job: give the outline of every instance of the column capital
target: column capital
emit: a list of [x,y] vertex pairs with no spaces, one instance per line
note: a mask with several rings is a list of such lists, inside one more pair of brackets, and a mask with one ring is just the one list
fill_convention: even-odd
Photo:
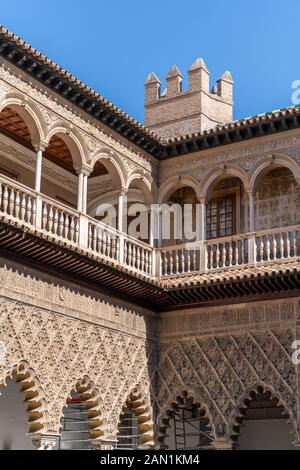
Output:
[[47,149],[48,145],[46,142],[40,141],[40,142],[35,144],[34,147],[35,151],[37,152],[41,151],[43,152]]
[[32,440],[34,447],[35,445],[36,450],[43,450],[41,451],[49,450],[53,450],[53,449],[56,445],[60,436],[59,434],[51,433],[42,433],[38,434],[35,434],[31,435]]
[[93,170],[89,165],[82,165],[79,167],[74,167],[75,171],[76,171],[77,175],[83,174],[85,176],[90,176]]
[[118,190],[119,194],[119,196],[126,196],[128,193],[128,188],[124,187],[120,187]]

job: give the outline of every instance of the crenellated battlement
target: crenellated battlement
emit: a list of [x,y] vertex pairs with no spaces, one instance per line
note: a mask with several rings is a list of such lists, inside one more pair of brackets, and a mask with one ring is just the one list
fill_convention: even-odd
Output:
[[210,73],[203,59],[197,59],[188,70],[189,77],[187,90],[183,92],[183,75],[175,64],[166,77],[166,90],[161,93],[161,83],[157,76],[151,71],[145,84],[145,126],[153,130],[160,136],[167,139],[200,132],[204,130],[213,128],[217,125],[232,121],[233,109],[233,80],[231,74],[227,71],[219,78],[211,90],[210,87]]

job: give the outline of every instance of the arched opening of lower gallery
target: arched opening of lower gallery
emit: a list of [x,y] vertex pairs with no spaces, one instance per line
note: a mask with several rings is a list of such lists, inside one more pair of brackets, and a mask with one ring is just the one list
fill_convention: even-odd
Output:
[[28,422],[27,407],[24,401],[24,396],[21,392],[21,388],[19,383],[17,383],[16,379],[8,379],[6,387],[1,387],[0,392],[0,450],[34,450],[34,446],[31,437],[27,435],[28,431]]
[[171,408],[168,412],[168,426],[165,432],[164,447],[171,450],[176,450],[209,449],[212,443],[213,439],[212,431],[210,425],[205,409],[201,406],[199,402],[195,402],[194,399],[186,395],[177,398],[177,402],[172,404]]
[[118,429],[118,434],[117,438],[116,449],[121,450],[133,450],[138,449],[141,445],[141,437],[139,432],[139,428],[138,419],[135,413],[126,406],[123,410],[122,414],[120,418]]
[[244,401],[244,406],[240,409],[242,417],[236,429],[237,434],[234,438],[238,450],[293,450],[297,449],[293,445],[293,436],[291,427],[288,422],[290,417],[285,411],[283,406],[281,406],[276,398],[272,397],[271,393],[267,391],[265,392],[261,389],[250,393],[250,398]]
[[89,424],[89,414],[81,394],[74,390],[73,390],[70,397],[68,398],[66,406],[63,409],[63,415],[61,421],[61,428],[60,432],[61,434],[56,449],[59,450],[91,450]]

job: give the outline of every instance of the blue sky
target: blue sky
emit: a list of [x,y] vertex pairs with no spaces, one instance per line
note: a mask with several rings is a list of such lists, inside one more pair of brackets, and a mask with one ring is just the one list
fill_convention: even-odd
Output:
[[300,79],[299,34],[300,0],[252,0],[248,2],[240,0],[113,0],[13,0],[9,2],[1,2],[0,22],[53,60],[137,119],[143,121],[144,82],[149,72],[153,70],[164,83],[164,78],[175,62],[186,78],[183,87],[187,87],[187,69],[197,57],[203,57],[211,73],[211,85],[226,70],[231,70],[235,83],[235,110],[234,115],[236,119],[291,105],[291,82]]

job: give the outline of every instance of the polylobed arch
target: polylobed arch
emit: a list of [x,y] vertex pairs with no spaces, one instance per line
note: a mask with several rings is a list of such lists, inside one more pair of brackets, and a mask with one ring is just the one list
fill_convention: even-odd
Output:
[[258,161],[251,171],[249,176],[250,186],[252,193],[256,191],[260,181],[266,174],[275,169],[281,168],[285,168],[289,170],[293,175],[297,183],[300,184],[300,169],[299,165],[295,161],[295,160],[288,156],[283,154],[275,154],[268,158],[263,158]]
[[233,177],[238,178],[242,183],[244,187],[245,191],[249,192],[250,184],[249,178],[246,172],[236,165],[232,164],[226,164],[220,168],[211,170],[205,178],[201,181],[199,189],[199,199],[203,201],[208,201],[211,195],[213,188],[221,181],[228,178]]
[[273,401],[273,399],[277,401],[277,405],[283,408],[285,414],[289,417],[288,422],[290,426],[295,439],[295,442],[299,442],[299,431],[297,423],[297,417],[292,409],[290,409],[288,405],[279,392],[275,390],[272,386],[259,382],[255,384],[247,388],[247,389],[241,397],[237,405],[230,416],[228,430],[227,434],[227,438],[235,443],[238,439],[240,434],[240,428],[243,423],[243,412],[248,406],[247,402],[253,400],[252,394],[262,393],[270,396]]
[[21,394],[23,393],[27,407],[26,411],[28,415],[28,433],[32,435],[42,433],[43,431],[47,431],[48,423],[48,408],[44,397],[44,393],[36,374],[27,361],[23,360],[9,369],[11,370],[6,371],[2,380],[0,380],[0,388],[7,385],[7,380],[10,379],[15,380],[20,387]]
[[[101,440],[104,436],[106,432],[107,428],[105,419],[103,415],[103,403],[101,398],[100,393],[95,384],[88,376],[84,376],[82,379],[78,379],[75,384],[72,388],[69,394],[64,406],[68,406],[68,400],[72,399],[72,392],[76,392],[80,396],[81,402],[85,409],[88,415],[88,427],[90,439],[93,441],[97,440]],[[60,422],[63,417],[63,407],[61,410]]]
[[150,448],[154,447],[154,429],[152,415],[152,410],[151,405],[142,392],[138,386],[130,392],[118,415],[121,419],[122,414],[128,410],[134,414],[137,418],[138,428],[140,443],[140,448]]
[[23,96],[13,93],[6,95],[0,103],[0,113],[9,108],[13,110],[25,123],[28,128],[31,140],[32,146],[37,148],[41,143],[45,141],[45,133],[46,125],[44,119],[42,115],[36,106],[28,100],[24,100]]
[[113,186],[116,188],[126,188],[126,171],[123,164],[118,158],[113,151],[106,149],[102,149],[95,153],[89,164],[94,169],[96,162],[100,162],[106,169],[110,176],[112,180]]
[[188,389],[184,388],[178,390],[163,408],[160,413],[158,417],[157,436],[157,440],[158,444],[162,449],[166,448],[165,439],[168,437],[167,430],[170,429],[170,422],[173,417],[174,409],[185,400],[187,399],[197,406],[202,413],[202,418],[208,421],[212,436],[213,440],[215,437],[215,431],[211,416],[208,409],[207,405],[198,398],[195,393]]
[[199,187],[199,183],[196,179],[191,176],[187,175],[178,175],[169,178],[163,183],[159,189],[158,194],[158,203],[160,204],[167,203],[169,199],[177,190],[185,187],[189,187],[193,189],[197,195],[198,199],[200,198]]

